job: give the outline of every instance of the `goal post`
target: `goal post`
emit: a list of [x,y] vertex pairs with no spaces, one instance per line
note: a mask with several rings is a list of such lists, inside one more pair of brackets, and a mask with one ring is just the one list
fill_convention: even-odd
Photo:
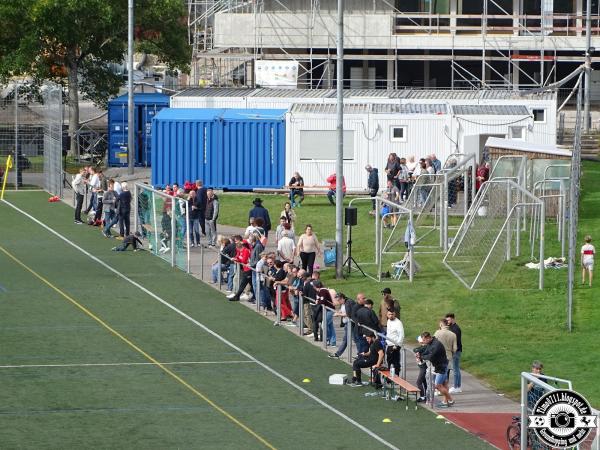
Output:
[[[528,244],[530,250],[529,257],[532,258],[537,253],[539,264],[538,288],[543,290],[544,278],[544,214],[544,202],[510,179],[490,180],[483,184],[480,190],[463,221],[443,260],[448,269],[469,289],[474,289],[495,279],[504,263],[521,254],[522,243]],[[523,226],[529,217],[529,234],[523,232]]]

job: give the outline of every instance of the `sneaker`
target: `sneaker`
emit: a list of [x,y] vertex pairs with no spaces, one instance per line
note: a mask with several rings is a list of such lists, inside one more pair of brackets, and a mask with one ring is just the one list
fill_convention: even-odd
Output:
[[226,296],[228,297],[226,298],[230,299],[235,297],[235,295],[236,294],[232,293]]
[[354,387],[362,387],[364,386],[362,382],[355,381],[349,384],[351,385],[349,386]]
[[457,387],[452,387],[449,389],[449,393],[453,394],[456,393],[462,393],[462,389],[460,387],[456,388]]
[[435,396],[441,396],[442,394],[436,389],[434,393]]
[[231,290],[226,290],[224,291],[226,294],[230,294],[234,292]]
[[416,401],[418,402],[416,403],[425,403],[427,399],[425,398],[427,397],[418,397]]
[[235,302],[236,301],[240,301],[240,298],[235,296],[229,297],[228,295],[228,300],[231,301]]
[[335,353],[331,354],[329,354],[328,357],[334,359],[339,359],[339,355],[338,355]]
[[440,402],[435,406],[438,408],[448,408],[452,405],[450,403]]
[[455,403],[455,401],[453,400],[449,401],[448,402],[448,406],[453,406]]
[[77,220],[75,220],[74,223],[77,224],[83,224],[83,221]]

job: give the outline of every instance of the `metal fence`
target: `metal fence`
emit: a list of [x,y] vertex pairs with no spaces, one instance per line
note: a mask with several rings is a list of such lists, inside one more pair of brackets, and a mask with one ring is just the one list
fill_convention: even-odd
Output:
[[29,84],[14,82],[0,92],[0,166],[5,167],[5,161],[9,154],[13,156],[13,166],[8,175],[8,189],[44,189],[53,194],[62,196],[62,132],[63,116],[62,93],[60,86],[50,82],[44,83],[40,90],[41,100],[33,96]]

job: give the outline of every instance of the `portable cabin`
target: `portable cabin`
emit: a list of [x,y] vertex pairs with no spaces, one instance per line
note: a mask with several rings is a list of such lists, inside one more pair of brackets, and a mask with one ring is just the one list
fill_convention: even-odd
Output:
[[[152,120],[159,111],[169,107],[169,95],[155,93],[134,93],[134,165],[139,166],[151,167],[151,144]],[[123,95],[109,101],[108,108],[108,166],[126,166],[128,162],[128,95]]]
[[176,182],[180,184],[198,179],[203,180],[206,186],[223,189],[242,190],[250,190],[254,188],[275,188],[284,185],[285,163],[285,110],[219,109],[165,109],[157,115],[153,123],[153,149],[152,184],[162,186]]

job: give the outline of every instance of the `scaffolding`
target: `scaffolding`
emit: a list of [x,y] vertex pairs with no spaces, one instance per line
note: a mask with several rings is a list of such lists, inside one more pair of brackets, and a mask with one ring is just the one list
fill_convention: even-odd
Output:
[[[583,10],[583,0],[576,0],[565,7],[542,0],[528,3],[503,0],[483,0],[480,6],[460,6],[457,0],[445,2],[418,1],[417,11],[405,10],[407,3],[389,0],[358,1],[348,0],[346,6],[348,15],[369,17],[388,25],[373,29],[371,35],[353,36],[358,30],[347,24],[349,41],[360,39],[366,43],[363,50],[356,46],[344,56],[348,61],[363,61],[362,80],[351,74],[353,87],[398,87],[397,61],[448,61],[451,67],[450,87],[454,89],[541,87],[556,80],[558,62],[583,62],[583,55],[571,54],[584,50],[577,41],[584,33],[586,20]],[[190,42],[193,48],[193,85],[221,86],[254,86],[254,61],[263,59],[299,62],[299,86],[313,88],[333,87],[333,61],[335,57],[335,0],[188,0],[188,19]],[[235,26],[221,43],[214,42],[219,31],[215,29],[216,17],[227,14],[239,16],[247,27],[240,32]],[[408,37],[427,37],[440,43],[423,46],[420,53],[412,52],[402,41]],[[385,77],[377,76],[376,83],[369,74],[369,61],[387,61],[389,66]],[[592,16],[592,35],[600,36],[600,5]],[[428,88],[429,79],[424,74],[423,85]],[[534,72],[523,69],[538,66]],[[572,48],[564,45],[571,39]],[[465,47],[466,38],[472,45]]]

